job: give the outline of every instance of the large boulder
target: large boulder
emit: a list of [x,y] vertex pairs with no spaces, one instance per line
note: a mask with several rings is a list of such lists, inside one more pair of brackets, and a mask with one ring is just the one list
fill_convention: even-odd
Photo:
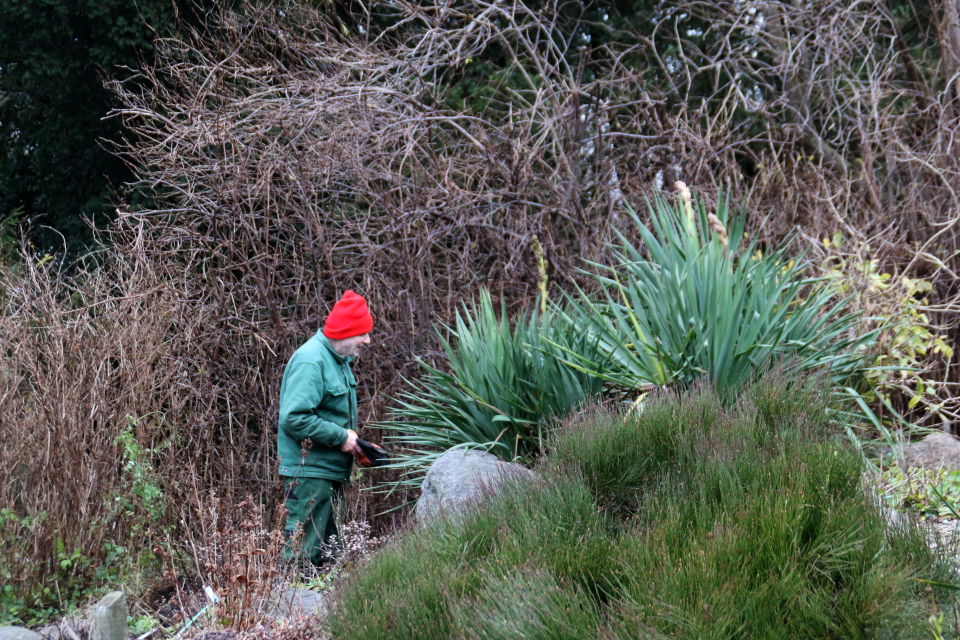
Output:
[[953,471],[960,470],[960,440],[946,433],[933,433],[919,441],[905,445],[903,450],[904,464],[908,467],[920,467],[930,469],[944,468]]
[[423,481],[422,493],[414,512],[418,522],[425,522],[440,516],[459,516],[492,492],[496,492],[504,481],[515,478],[536,479],[536,474],[522,465],[504,462],[490,453],[473,450],[456,449],[444,453],[430,467]]

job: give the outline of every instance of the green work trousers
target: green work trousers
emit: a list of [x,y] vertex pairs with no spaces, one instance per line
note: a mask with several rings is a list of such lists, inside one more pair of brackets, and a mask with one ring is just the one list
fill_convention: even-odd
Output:
[[[288,512],[285,528],[289,540],[283,556],[288,560],[304,560],[319,565],[333,558],[339,547],[339,536],[338,523],[343,520],[345,500],[342,483],[321,478],[294,478],[281,476],[285,487],[285,505]],[[302,525],[302,535],[296,534]]]

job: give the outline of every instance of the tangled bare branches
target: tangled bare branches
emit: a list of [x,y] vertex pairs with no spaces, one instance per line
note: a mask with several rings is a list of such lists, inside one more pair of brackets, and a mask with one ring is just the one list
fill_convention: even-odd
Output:
[[383,395],[406,370],[414,354],[430,354],[434,324],[450,317],[458,302],[486,284],[516,302],[535,296],[535,241],[539,241],[556,276],[567,279],[580,257],[593,257],[610,231],[611,188],[597,188],[597,162],[583,162],[584,135],[575,77],[570,79],[561,56],[552,57],[552,74],[568,83],[527,95],[528,109],[495,121],[443,108],[435,69],[481,50],[492,36],[481,28],[471,39],[429,29],[419,41],[395,45],[342,36],[329,26],[325,15],[299,6],[288,15],[261,12],[249,20],[228,12],[210,33],[196,35],[190,44],[168,43],[162,68],[147,70],[136,86],[115,87],[127,106],[118,113],[138,136],[124,152],[162,206],[147,210],[121,210],[120,221],[130,249],[173,277],[192,279],[183,295],[204,323],[194,339],[211,361],[208,369],[240,422],[274,423],[276,387],[286,355],[315,329],[334,299],[348,287],[364,292],[375,312],[380,346],[361,378],[371,417],[383,406]]
[[[105,252],[100,263],[66,278],[51,262],[39,265],[26,260],[17,268],[0,269],[0,410],[0,473],[11,480],[0,485],[0,496],[5,513],[0,522],[5,542],[0,551],[3,580],[22,589],[24,600],[36,585],[51,580],[63,589],[59,597],[66,605],[78,594],[69,592],[74,584],[82,587],[92,563],[99,563],[109,544],[121,547],[133,539],[144,545],[128,551],[137,562],[141,548],[149,556],[150,538],[170,522],[169,502],[183,497],[175,489],[187,478],[181,448],[189,448],[191,466],[202,471],[221,465],[211,429],[188,431],[184,427],[213,422],[216,401],[202,401],[193,373],[202,361],[189,357],[194,319],[187,317],[175,282],[159,282],[144,262],[130,265]],[[233,441],[242,451],[252,446],[248,430],[234,432]],[[246,467],[246,456],[236,462]]]
[[[122,151],[155,198],[155,209],[122,209],[119,224],[151,263],[193,279],[186,297],[215,310],[205,323],[220,384],[233,387],[233,406],[258,405],[240,419],[271,422],[278,366],[346,287],[364,291],[376,310],[381,347],[364,367],[368,417],[378,417],[382,396],[408,368],[412,355],[432,352],[431,328],[482,285],[516,302],[535,296],[534,238],[543,245],[553,279],[567,283],[582,258],[597,259],[617,222],[620,199],[635,200],[682,177],[708,195],[724,190],[759,218],[773,212],[764,232],[774,241],[801,223],[812,238],[839,229],[901,268],[936,279],[943,301],[954,294],[957,207],[956,116],[952,77],[925,75],[912,57],[918,43],[946,40],[934,30],[905,37],[902,17],[871,3],[675,2],[637,20],[555,0],[540,4],[470,0],[452,5],[400,1],[363,8],[355,25],[345,25],[327,14],[292,2],[274,8],[227,11],[187,42],[167,42],[160,64],[133,83],[114,85],[124,105],[117,113],[137,136]],[[461,86],[472,86],[474,95],[453,98]]]

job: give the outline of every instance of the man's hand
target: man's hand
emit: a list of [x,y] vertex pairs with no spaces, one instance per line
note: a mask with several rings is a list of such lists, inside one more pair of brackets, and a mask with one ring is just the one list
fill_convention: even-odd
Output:
[[357,441],[358,436],[356,432],[352,430],[347,430],[347,440],[341,447],[341,451],[348,453],[360,452],[360,450]]

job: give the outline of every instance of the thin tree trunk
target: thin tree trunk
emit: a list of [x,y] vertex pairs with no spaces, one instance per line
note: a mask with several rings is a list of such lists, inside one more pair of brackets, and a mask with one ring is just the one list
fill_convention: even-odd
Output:
[[941,46],[943,50],[944,71],[946,83],[953,86],[960,96],[960,78],[957,73],[960,69],[960,6],[960,0],[943,0],[943,20],[941,32]]
[[[805,147],[811,152],[819,155],[827,166],[840,173],[846,174],[848,170],[847,163],[840,153],[820,135],[811,122],[808,101],[802,85],[801,73],[805,71],[803,61],[806,57],[802,48],[797,48],[791,55],[790,36],[787,30],[787,20],[782,3],[775,0],[765,4],[763,11],[772,38],[771,44],[775,47],[778,65],[783,69],[783,89],[793,114],[794,121],[803,127],[804,134],[802,140]],[[798,60],[791,60],[792,55]]]

